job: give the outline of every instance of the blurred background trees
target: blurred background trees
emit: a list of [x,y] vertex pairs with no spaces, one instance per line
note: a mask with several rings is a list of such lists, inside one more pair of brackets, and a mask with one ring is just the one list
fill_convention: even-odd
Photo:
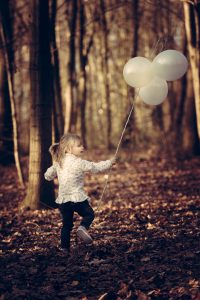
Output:
[[[1,31],[0,40],[0,155],[1,163],[9,163],[15,159],[20,179],[23,183],[23,177],[27,178],[27,170],[35,174],[36,186],[43,180],[41,175],[50,162],[48,148],[52,142],[57,141],[64,132],[71,131],[81,135],[85,146],[91,149],[111,149],[116,147],[134,96],[134,90],[127,87],[122,75],[123,66],[132,56],[144,56],[151,59],[158,53],[166,49],[176,49],[185,54],[189,61],[189,70],[183,78],[169,84],[169,96],[161,106],[150,107],[137,98],[133,114],[125,135],[123,145],[125,149],[163,151],[176,156],[199,154],[200,121],[199,48],[200,43],[199,20],[200,2],[196,0],[192,1],[152,0],[41,0],[0,0]],[[26,157],[30,156],[29,169]],[[20,165],[24,166],[20,176]],[[53,192],[50,188],[47,194]]]

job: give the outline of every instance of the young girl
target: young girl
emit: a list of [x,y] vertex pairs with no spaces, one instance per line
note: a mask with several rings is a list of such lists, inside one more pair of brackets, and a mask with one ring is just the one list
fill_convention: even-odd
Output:
[[80,137],[74,134],[65,134],[61,139],[59,143],[53,144],[49,149],[54,163],[46,172],[44,175],[46,180],[50,181],[58,176],[59,188],[58,196],[55,203],[59,204],[59,207],[62,217],[63,225],[61,231],[61,249],[65,249],[70,250],[70,234],[73,227],[73,215],[75,211],[83,218],[77,230],[77,235],[86,243],[91,243],[92,239],[88,231],[91,224],[94,219],[94,212],[88,201],[89,199],[83,188],[83,184],[84,174],[87,172],[91,172],[95,173],[107,170],[115,163],[115,158],[97,163],[81,159],[80,157],[84,150]]

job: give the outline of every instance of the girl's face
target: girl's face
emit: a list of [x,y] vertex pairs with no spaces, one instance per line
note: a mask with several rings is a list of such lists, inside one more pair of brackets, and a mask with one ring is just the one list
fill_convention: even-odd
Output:
[[82,144],[80,140],[80,142],[78,141],[77,140],[71,148],[71,153],[77,156],[79,156],[83,153],[84,149],[83,145]]

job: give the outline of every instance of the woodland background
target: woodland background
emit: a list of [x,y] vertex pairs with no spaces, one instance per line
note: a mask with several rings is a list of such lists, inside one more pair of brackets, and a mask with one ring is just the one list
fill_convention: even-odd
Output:
[[[199,1],[149,1],[136,0],[122,1],[109,0],[89,1],[80,0],[68,1],[54,0],[50,1],[0,0],[1,16],[0,79],[0,155],[2,164],[9,163],[14,158],[20,182],[23,187],[28,177],[27,172],[29,168],[28,196],[24,204],[37,208],[41,199],[47,203],[52,197],[54,187],[44,182],[43,173],[51,162],[48,148],[54,141],[58,141],[64,132],[75,132],[81,135],[85,147],[92,149],[115,149],[133,101],[135,101],[135,107],[123,141],[123,147],[132,151],[143,149],[155,151],[167,151],[173,155],[179,156],[199,154],[200,119],[199,72]],[[169,95],[163,105],[152,107],[146,105],[139,99],[134,99],[134,89],[127,86],[122,75],[123,65],[133,56],[144,56],[151,59],[163,49],[177,49],[185,54],[189,61],[188,73],[182,79],[169,83]]]
[[[0,174],[1,242],[0,257],[1,265],[0,300],[10,299],[123,300],[200,299],[200,159],[200,1],[195,0],[42,0],[0,0]],[[86,175],[85,190],[91,198],[96,217],[90,232],[95,242],[90,248],[77,244],[74,228],[72,238],[72,256],[68,259],[58,250],[60,230],[62,224],[58,209],[48,209],[54,207],[58,182],[45,182],[43,174],[52,162],[48,149],[53,142],[58,141],[64,132],[75,132],[81,135],[86,150],[85,157],[96,161],[106,159],[114,154],[133,101],[134,109],[118,154],[118,163],[112,170],[107,190],[99,209],[97,209],[107,175]],[[179,50],[187,57],[189,64],[188,71],[182,79],[169,83],[168,97],[162,105],[151,107],[136,98],[134,89],[127,86],[122,75],[124,65],[133,56],[143,56],[151,59],[165,49]],[[75,229],[81,220],[75,215]]]

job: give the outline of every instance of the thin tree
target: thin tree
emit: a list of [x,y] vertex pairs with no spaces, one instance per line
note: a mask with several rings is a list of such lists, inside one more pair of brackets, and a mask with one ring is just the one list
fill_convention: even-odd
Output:
[[13,135],[14,153],[15,163],[17,170],[19,181],[22,187],[24,187],[24,183],[22,173],[20,162],[18,142],[18,128],[16,116],[16,108],[14,96],[13,85],[13,58],[14,54],[13,51],[12,28],[10,18],[10,12],[9,8],[10,2],[8,1],[2,1],[4,0],[0,1],[0,32],[3,50],[6,70],[8,86],[9,96],[11,109],[12,119]]
[[[29,61],[29,46],[28,48],[29,40],[29,8],[26,0],[10,0],[11,9],[11,13],[13,34],[13,53],[14,51],[13,60],[14,71],[13,76],[13,87],[16,109],[16,116],[18,127],[18,137],[20,157],[22,160],[24,155],[28,155],[29,151],[29,121],[30,103],[29,99],[30,93]],[[21,171],[25,171],[24,167]],[[28,167],[26,164],[26,169]]]
[[[139,45],[139,40],[138,36],[139,28],[139,1],[137,0],[133,0],[131,1],[132,13],[132,19],[133,37],[132,50],[131,57],[133,57],[137,56]],[[123,143],[124,146],[126,146],[130,144],[133,145],[133,140],[135,136],[135,132],[136,124],[134,116],[135,114],[135,110],[133,110],[130,120],[127,126],[126,133]],[[135,95],[134,90],[135,89],[130,89],[129,91],[129,95],[131,98],[131,105],[134,100]],[[127,120],[127,115],[126,118]]]
[[87,133],[86,126],[85,113],[86,113],[87,91],[87,74],[86,67],[88,63],[88,58],[90,51],[91,48],[93,44],[94,29],[94,25],[89,40],[87,44],[85,39],[86,35],[86,24],[85,7],[84,2],[83,0],[79,0],[79,22],[80,26],[79,45],[79,52],[80,66],[79,87],[79,99],[80,103],[81,129],[81,134],[83,142],[85,148],[87,148],[87,144],[86,137]]
[[54,87],[54,95],[53,112],[54,116],[53,121],[54,119],[55,140],[59,139],[63,133],[64,127],[64,122],[62,110],[62,105],[61,86],[60,82],[59,65],[60,64],[59,59],[58,50],[56,42],[56,33],[55,29],[56,23],[57,0],[52,0],[51,7],[51,43],[52,63],[53,67]]
[[194,93],[195,99],[196,115],[198,134],[199,140],[200,142],[200,3],[198,0],[188,1],[183,1],[183,2],[185,21],[185,26],[188,45],[188,48],[191,66],[193,82]]
[[12,125],[11,112],[9,96],[7,80],[5,64],[4,55],[2,46],[2,42],[0,39],[0,94],[0,162],[3,164],[7,164],[11,162],[13,162],[14,157],[13,156],[13,148],[12,129]]
[[197,125],[196,115],[195,110],[194,91],[192,81],[192,77],[191,70],[188,70],[187,74],[185,75],[187,76],[186,83],[186,88],[185,101],[183,115],[181,130],[182,146],[181,152],[185,155],[194,155],[198,154],[199,148],[198,138]]
[[103,54],[103,70],[105,86],[105,95],[107,110],[107,149],[111,149],[112,146],[111,141],[112,124],[111,120],[111,106],[110,93],[109,74],[110,71],[109,68],[108,60],[109,56],[109,51],[108,36],[109,32],[106,15],[106,9],[105,2],[104,0],[100,0],[101,22],[103,38],[103,43],[104,47]]
[[[78,5],[77,0],[72,0],[74,1],[70,1],[71,5],[71,17],[69,21],[69,29],[70,33],[69,46],[69,53],[68,72],[69,76],[68,85],[68,98],[66,104],[65,125],[65,132],[69,130],[73,132],[74,131],[76,130],[77,112],[77,84],[76,63],[76,39],[77,19],[77,15]],[[66,18],[69,18],[68,14]]]

